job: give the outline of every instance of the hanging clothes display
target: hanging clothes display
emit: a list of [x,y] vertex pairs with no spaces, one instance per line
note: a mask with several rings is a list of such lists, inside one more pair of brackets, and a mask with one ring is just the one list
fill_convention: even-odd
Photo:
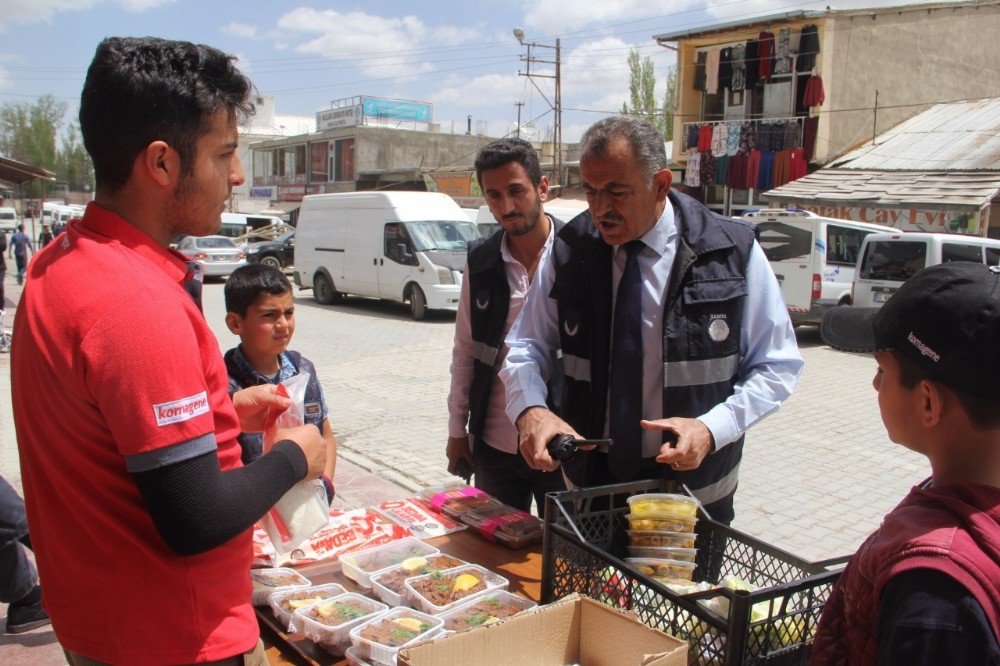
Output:
[[719,81],[720,49],[716,48],[709,50],[707,54],[706,70],[706,85],[705,92],[708,94],[717,94],[719,87]]
[[688,149],[697,149],[699,138],[699,127],[693,124],[688,126],[687,140],[684,146]]
[[743,122],[740,129],[739,147],[738,152],[741,154],[748,154],[749,152],[757,147],[756,140],[756,134],[755,129],[752,124],[748,122]]
[[705,92],[706,76],[706,65],[707,55],[704,51],[696,53],[696,58],[694,72],[694,86],[695,90]]
[[790,121],[785,126],[785,136],[783,149],[789,150],[797,148],[801,146],[800,139],[800,123],[796,121]]
[[779,187],[789,182],[790,162],[790,150],[782,150],[774,154],[774,160],[771,187]]
[[718,185],[726,185],[727,181],[729,158],[726,154],[715,158],[716,159],[714,181]]
[[781,28],[778,33],[775,49],[774,68],[773,74],[789,74],[792,70],[791,62],[790,35],[790,28]]
[[744,59],[745,63],[745,71],[744,90],[752,90],[755,86],[760,77],[759,72],[759,60],[758,51],[759,43],[755,40],[750,40],[746,42]]
[[700,154],[699,168],[700,178],[700,184],[704,186],[710,186],[714,185],[715,181],[716,158],[711,152]]
[[711,147],[712,154],[717,157],[725,155],[727,151],[728,137],[728,129],[726,123],[719,123],[714,126]]
[[796,72],[810,72],[816,65],[816,57],[820,52],[820,45],[817,26],[813,24],[808,24],[802,27],[800,35],[798,54],[796,62]]
[[761,157],[761,151],[755,149],[749,151],[747,155],[747,160],[745,168],[745,174],[744,182],[742,186],[743,189],[756,189],[757,185],[757,176],[760,165]]
[[688,162],[684,180],[684,184],[688,186],[695,187],[700,186],[700,161],[701,157],[700,153],[696,151],[692,151],[688,157]]
[[803,139],[802,144],[803,152],[803,156],[806,162],[812,161],[813,156],[818,127],[818,116],[803,118]]
[[712,124],[708,123],[698,126],[699,135],[698,146],[698,151],[702,153],[710,152],[712,148],[712,137],[713,129]]
[[732,73],[730,89],[734,91],[740,91],[744,90],[745,84],[745,63],[744,58],[746,49],[745,44],[737,44],[731,48],[731,65]]
[[773,73],[773,60],[775,52],[775,45],[773,32],[763,31],[759,34],[757,51],[758,63],[758,70],[759,78],[769,81]]
[[803,105],[808,108],[818,107],[822,105],[825,100],[824,88],[821,78],[817,75],[813,75],[807,81],[803,95]]
[[740,142],[740,122],[731,121],[731,122],[726,123],[727,139],[727,155],[732,156],[738,153]]
[[745,189],[747,155],[738,154],[728,158],[728,170],[726,182],[727,187],[734,189]]
[[789,180],[796,180],[807,175],[807,163],[804,157],[803,149],[799,148],[790,151]]
[[773,186],[773,174],[775,155],[774,151],[761,151],[757,177],[757,189],[761,191],[770,190]]
[[732,89],[732,47],[726,47],[721,50],[720,55],[719,71],[718,76],[718,89],[721,94],[727,89]]

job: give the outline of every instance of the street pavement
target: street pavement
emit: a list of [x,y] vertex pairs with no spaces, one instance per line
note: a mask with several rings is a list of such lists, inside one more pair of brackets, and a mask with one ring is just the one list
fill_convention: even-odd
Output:
[[[797,390],[780,410],[755,426],[747,436],[734,527],[809,560],[850,554],[912,486],[930,474],[926,459],[888,441],[882,426],[871,381],[876,365],[871,357],[835,351],[822,344],[814,326],[796,330],[806,365]],[[336,483],[344,505],[360,505],[387,498],[407,496],[418,488],[455,479],[446,473],[447,399],[454,314],[430,311],[425,322],[412,321],[405,306],[354,298],[335,306],[319,306],[307,290],[295,295],[297,327],[292,346],[314,362],[331,409],[330,419],[338,438],[340,458]],[[0,473],[20,489],[20,476],[10,402],[9,356],[0,353]],[[52,631],[41,629],[19,637],[0,637],[0,659],[7,663],[61,663]],[[239,341],[224,326],[223,283],[206,284],[203,295],[206,315],[224,352]],[[21,290],[8,273],[5,283],[8,301],[16,302]],[[13,320],[8,302],[7,328]],[[58,408],[58,396],[52,396],[53,409]]]

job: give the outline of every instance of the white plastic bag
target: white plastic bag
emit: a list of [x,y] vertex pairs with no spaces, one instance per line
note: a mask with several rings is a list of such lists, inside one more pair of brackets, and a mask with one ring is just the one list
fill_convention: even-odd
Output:
[[[296,483],[261,520],[261,525],[267,533],[278,555],[283,555],[297,547],[300,543],[327,525],[329,517],[329,505],[326,500],[325,487],[320,479]],[[279,384],[279,390],[292,400],[292,404],[283,412],[275,418],[268,416],[264,434],[264,448],[266,452],[275,442],[275,429],[304,425],[304,398],[310,374],[302,372]]]

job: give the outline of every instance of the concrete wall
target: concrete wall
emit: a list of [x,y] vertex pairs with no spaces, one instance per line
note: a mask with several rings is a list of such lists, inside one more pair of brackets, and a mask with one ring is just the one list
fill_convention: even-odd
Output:
[[[1000,71],[1000,3],[958,7],[934,5],[929,8],[905,11],[880,9],[864,15],[834,16],[826,21],[821,37],[823,52],[821,66],[828,103],[824,105],[818,134],[816,161],[825,163],[872,137],[873,130],[882,132],[938,102],[994,96],[1000,92],[997,76]],[[872,110],[876,88],[880,92],[876,127]]]
[[493,138],[483,136],[443,134],[399,130],[368,126],[356,127],[355,158],[355,173],[418,167],[471,166],[478,150]]

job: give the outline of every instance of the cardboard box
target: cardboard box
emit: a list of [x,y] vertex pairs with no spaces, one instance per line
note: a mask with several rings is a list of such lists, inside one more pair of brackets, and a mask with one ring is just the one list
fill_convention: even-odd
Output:
[[403,650],[399,654],[398,664],[408,666],[467,666],[471,664],[561,666],[576,664],[583,666],[686,666],[688,646],[685,642],[644,625],[633,616],[580,595],[573,595],[546,606],[540,606],[490,626],[425,642]]

